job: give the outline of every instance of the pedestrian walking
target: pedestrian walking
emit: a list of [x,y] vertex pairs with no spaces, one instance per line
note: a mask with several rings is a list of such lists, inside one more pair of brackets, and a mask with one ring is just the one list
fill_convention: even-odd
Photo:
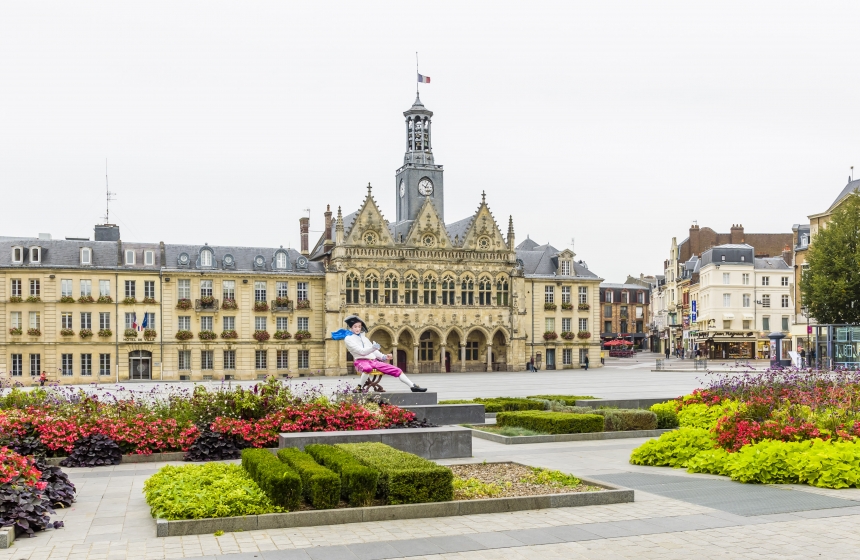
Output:
[[46,373],[43,371],[42,371],[39,377],[39,381],[40,387],[43,387],[46,381]]
[[600,353],[600,361],[601,365],[605,365],[605,353],[602,349]]
[[664,352],[665,354],[665,358],[668,359],[670,358],[670,350],[668,346],[668,344],[665,348]]
[[801,367],[806,367],[806,353],[805,349],[802,348],[800,352],[801,362]]
[[586,354],[584,358],[584,367],[585,371],[587,371],[589,366],[589,358],[587,354]]

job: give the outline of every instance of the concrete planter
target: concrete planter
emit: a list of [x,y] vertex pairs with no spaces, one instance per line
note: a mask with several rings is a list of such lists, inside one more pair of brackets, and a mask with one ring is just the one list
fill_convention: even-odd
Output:
[[504,436],[478,430],[471,430],[473,437],[507,445],[514,444],[551,443],[559,442],[586,441],[651,437],[658,437],[664,433],[674,431],[671,429],[658,429],[654,430],[645,430],[570,434],[523,436]]
[[288,528],[379,521],[439,517],[507,512],[537,509],[599,505],[634,502],[634,490],[615,488],[604,483],[580,477],[583,482],[606,489],[602,491],[460,501],[307,511],[239,517],[171,521],[158,519],[156,523],[158,537],[210,534],[216,531],[243,531],[263,529]]
[[279,448],[296,447],[303,450],[307,444],[323,444],[380,442],[399,450],[408,452],[429,459],[440,459],[472,457],[472,445],[471,430],[457,426],[447,426],[432,428],[367,430],[357,431],[315,432],[283,433],[279,435]]
[[[148,455],[141,455],[137,454],[127,455],[122,455],[120,464],[137,463],[149,463],[175,461],[184,461],[185,452],[169,452],[167,453],[155,453]],[[56,466],[60,466],[60,462],[66,457],[56,457],[52,458],[47,458],[46,461],[49,465]]]
[[485,418],[484,404],[451,404],[445,405],[433,404],[431,405],[406,405],[401,407],[416,414],[416,419],[426,419],[428,422],[442,426],[447,425],[453,425],[483,423]]

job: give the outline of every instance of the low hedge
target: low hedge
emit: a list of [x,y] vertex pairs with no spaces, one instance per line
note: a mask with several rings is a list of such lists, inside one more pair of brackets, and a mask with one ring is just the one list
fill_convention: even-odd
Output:
[[477,398],[470,400],[447,400],[439,401],[439,404],[484,404],[486,413],[496,413],[506,411],[539,410],[545,410],[547,405],[545,402],[534,400],[527,398],[499,397],[491,398]]
[[676,411],[677,405],[677,401],[667,401],[667,402],[655,404],[648,409],[657,415],[657,429],[670,429],[679,427],[679,419]]
[[144,488],[145,499],[150,508],[153,517],[170,520],[197,519],[254,515],[283,512],[282,508],[272,503],[268,497],[250,477],[248,473],[238,465],[212,462],[203,465],[165,466],[145,481]]
[[510,426],[520,427],[550,434],[562,434],[600,432],[604,430],[604,417],[597,414],[580,414],[546,411],[523,411],[519,412],[503,412],[498,414],[496,418],[497,425],[501,427]]
[[611,431],[650,430],[658,429],[658,418],[656,414],[650,411],[637,409],[597,409],[592,412],[604,417],[604,431]]
[[530,399],[537,399],[561,402],[568,406],[576,406],[576,400],[593,399],[596,397],[590,396],[562,395],[533,395],[526,397]]
[[379,473],[375,470],[362,464],[354,457],[348,453],[331,445],[312,444],[305,447],[305,451],[319,463],[339,475],[341,483],[341,497],[346,500],[352,506],[370,506],[377,492]]
[[241,465],[258,485],[275,504],[289,510],[297,510],[302,496],[302,479],[291,467],[281,461],[267,449],[256,449],[250,448],[242,451],[241,458]]
[[391,504],[405,504],[449,501],[453,500],[453,474],[450,469],[418,456],[394,449],[384,444],[375,443],[338,444],[334,446],[351,455],[361,463],[379,472],[377,495]]
[[336,473],[317,463],[311,455],[295,448],[285,448],[278,451],[278,459],[293,468],[301,478],[304,497],[315,509],[328,509],[336,507],[339,503],[341,492],[341,485],[340,478]]

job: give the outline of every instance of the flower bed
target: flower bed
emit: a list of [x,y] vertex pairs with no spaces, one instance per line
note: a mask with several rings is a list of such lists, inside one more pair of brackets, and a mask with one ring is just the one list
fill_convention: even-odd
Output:
[[9,298],[9,302],[12,303],[21,303],[23,302],[23,298],[19,296],[13,296]]
[[151,297],[144,297],[142,301],[142,303],[147,304],[155,304],[156,302],[155,298]]
[[571,303],[564,303],[564,302],[561,304],[562,310],[572,310],[573,308],[573,304]]
[[519,427],[547,434],[562,434],[600,432],[604,430],[604,417],[597,414],[585,414],[545,411],[521,411],[519,412],[503,412],[498,414],[496,420],[498,427]]
[[557,305],[554,303],[544,303],[544,310],[549,311],[554,311],[557,309]]
[[770,370],[765,372],[716,376],[708,386],[682,398],[652,407],[663,423],[673,421],[671,414],[676,416],[681,429],[648,442],[633,452],[630,462],[643,465],[685,467],[692,471],[726,475],[740,482],[780,483],[805,483],[828,488],[841,488],[860,485],[860,406],[860,373],[844,371],[822,371]]
[[53,507],[69,507],[75,500],[75,487],[58,467],[50,467],[34,457],[24,456],[6,447],[0,447],[0,526],[13,526],[17,536],[25,533],[32,537],[35,532],[51,527],[57,529],[64,526],[62,521],[50,522],[50,514],[55,513]]
[[567,331],[563,331],[560,335],[562,339],[567,340],[573,340],[575,336],[573,332]]
[[587,303],[579,303],[578,306],[578,310],[584,311],[590,309],[590,305]]
[[587,339],[591,337],[591,333],[588,331],[578,331],[577,336],[580,339]]
[[[273,376],[249,390],[240,388],[209,391],[199,386],[192,391],[168,388],[166,395],[157,388],[147,393],[112,394],[104,390],[89,392],[69,387],[37,388],[31,391],[13,390],[0,399],[0,445],[28,445],[49,456],[66,456],[89,436],[100,434],[111,438],[124,454],[142,454],[187,451],[196,445],[194,454],[189,454],[186,460],[211,460],[229,443],[236,449],[247,447],[270,447],[276,444],[279,432],[328,431],[380,429],[415,421],[414,413],[390,405],[342,400],[332,401],[322,395],[319,388],[307,390],[306,394],[295,392]],[[208,438],[201,449],[203,435]]]
[[38,296],[28,296],[25,301],[28,303],[37,303],[41,302],[41,298]]
[[154,329],[148,328],[143,331],[143,335],[145,340],[150,341],[154,340],[157,336],[157,331]]
[[137,339],[138,335],[138,331],[134,328],[126,328],[123,335],[125,339]]

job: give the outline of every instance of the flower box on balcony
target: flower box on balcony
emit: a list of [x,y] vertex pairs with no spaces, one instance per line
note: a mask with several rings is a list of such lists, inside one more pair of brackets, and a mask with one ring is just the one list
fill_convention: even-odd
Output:
[[238,335],[237,331],[233,330],[226,330],[221,332],[221,338],[226,339],[237,339]]
[[157,336],[157,331],[154,329],[145,329],[143,332],[144,339],[148,341],[150,341],[154,340]]
[[213,331],[206,330],[198,332],[198,338],[205,341],[217,339],[217,334]]
[[297,332],[296,330],[295,338],[297,341],[301,341],[306,339],[310,339],[312,335],[309,331],[305,330],[298,330]]
[[[94,298],[90,295],[86,295],[88,296],[83,296],[79,297],[77,301],[82,304],[93,303],[95,302]],[[113,299],[108,296],[103,296],[99,298],[99,303],[112,303]],[[102,301],[103,298],[105,298],[109,301]]]
[[554,303],[544,303],[544,310],[549,311],[554,311],[557,309],[557,305]]
[[142,302],[142,303],[147,304],[155,304],[156,302],[155,298],[151,297],[145,297]]
[[182,310],[188,310],[192,308],[192,304],[191,300],[186,298],[182,298],[177,301],[177,303],[176,308]]
[[305,299],[301,300],[298,300],[296,304],[296,308],[299,309],[310,309],[311,305],[309,300]]
[[112,330],[110,329],[100,329],[98,332],[98,336],[101,338],[108,338],[112,336],[113,336]]
[[237,303],[236,303],[235,299],[224,299],[221,305],[222,310],[223,309],[237,309],[238,307]]
[[255,301],[254,304],[254,311],[267,311],[269,310],[269,306],[267,302],[263,301]]
[[565,331],[560,334],[561,338],[565,340],[573,340],[575,336],[573,332]]
[[60,335],[65,337],[69,337],[74,336],[75,332],[71,329],[61,329],[60,331]]
[[253,337],[255,339],[259,342],[264,342],[269,340],[270,338],[270,334],[266,331],[262,330],[258,330],[254,332]]
[[573,304],[571,303],[563,303],[561,304],[562,310],[572,310],[573,308]]
[[288,331],[276,331],[273,336],[274,339],[279,340],[287,340],[293,337],[292,336]]
[[193,338],[193,334],[191,331],[185,330],[180,330],[176,332],[175,337],[176,339],[181,341],[185,341],[189,340]]
[[132,305],[137,303],[137,301],[135,297],[127,297],[123,299],[122,303],[126,305]]
[[590,305],[587,303],[579,303],[578,306],[578,310],[585,311],[590,309]]
[[29,303],[37,303],[41,302],[41,298],[38,296],[30,296],[26,298],[26,302]]
[[[113,300],[111,296],[107,295],[103,295],[98,298],[97,302],[103,304],[108,304],[113,303]],[[86,301],[81,301],[83,298],[78,299],[79,303],[92,303],[92,299],[90,295],[89,297],[88,295],[89,301],[85,302]]]
[[588,331],[579,331],[576,336],[580,339],[587,339],[591,337],[591,333]]
[[74,303],[75,299],[71,296],[62,296],[59,301],[61,303]]
[[216,310],[219,308],[218,304],[218,300],[211,296],[205,296],[195,300],[195,307],[194,305],[196,311],[207,311]]
[[125,339],[137,339],[138,335],[138,331],[136,329],[132,328],[128,328],[124,330],[124,335],[123,335]]
[[274,312],[289,312],[293,310],[293,302],[285,297],[279,297],[271,302],[272,310]]
[[558,334],[553,331],[547,331],[543,334],[543,338],[548,341],[550,340],[554,340],[558,338]]
[[83,339],[87,339],[92,337],[94,332],[90,329],[81,329],[79,333],[79,336]]
[[10,328],[9,330],[9,334],[13,336],[19,336],[23,334],[23,332],[22,328]]
[[40,329],[35,328],[32,328],[28,329],[27,334],[30,336],[37,336],[35,337],[41,336],[42,333],[41,333]]
[[19,296],[13,296],[9,298],[9,302],[12,303],[22,303],[23,301],[23,299]]

